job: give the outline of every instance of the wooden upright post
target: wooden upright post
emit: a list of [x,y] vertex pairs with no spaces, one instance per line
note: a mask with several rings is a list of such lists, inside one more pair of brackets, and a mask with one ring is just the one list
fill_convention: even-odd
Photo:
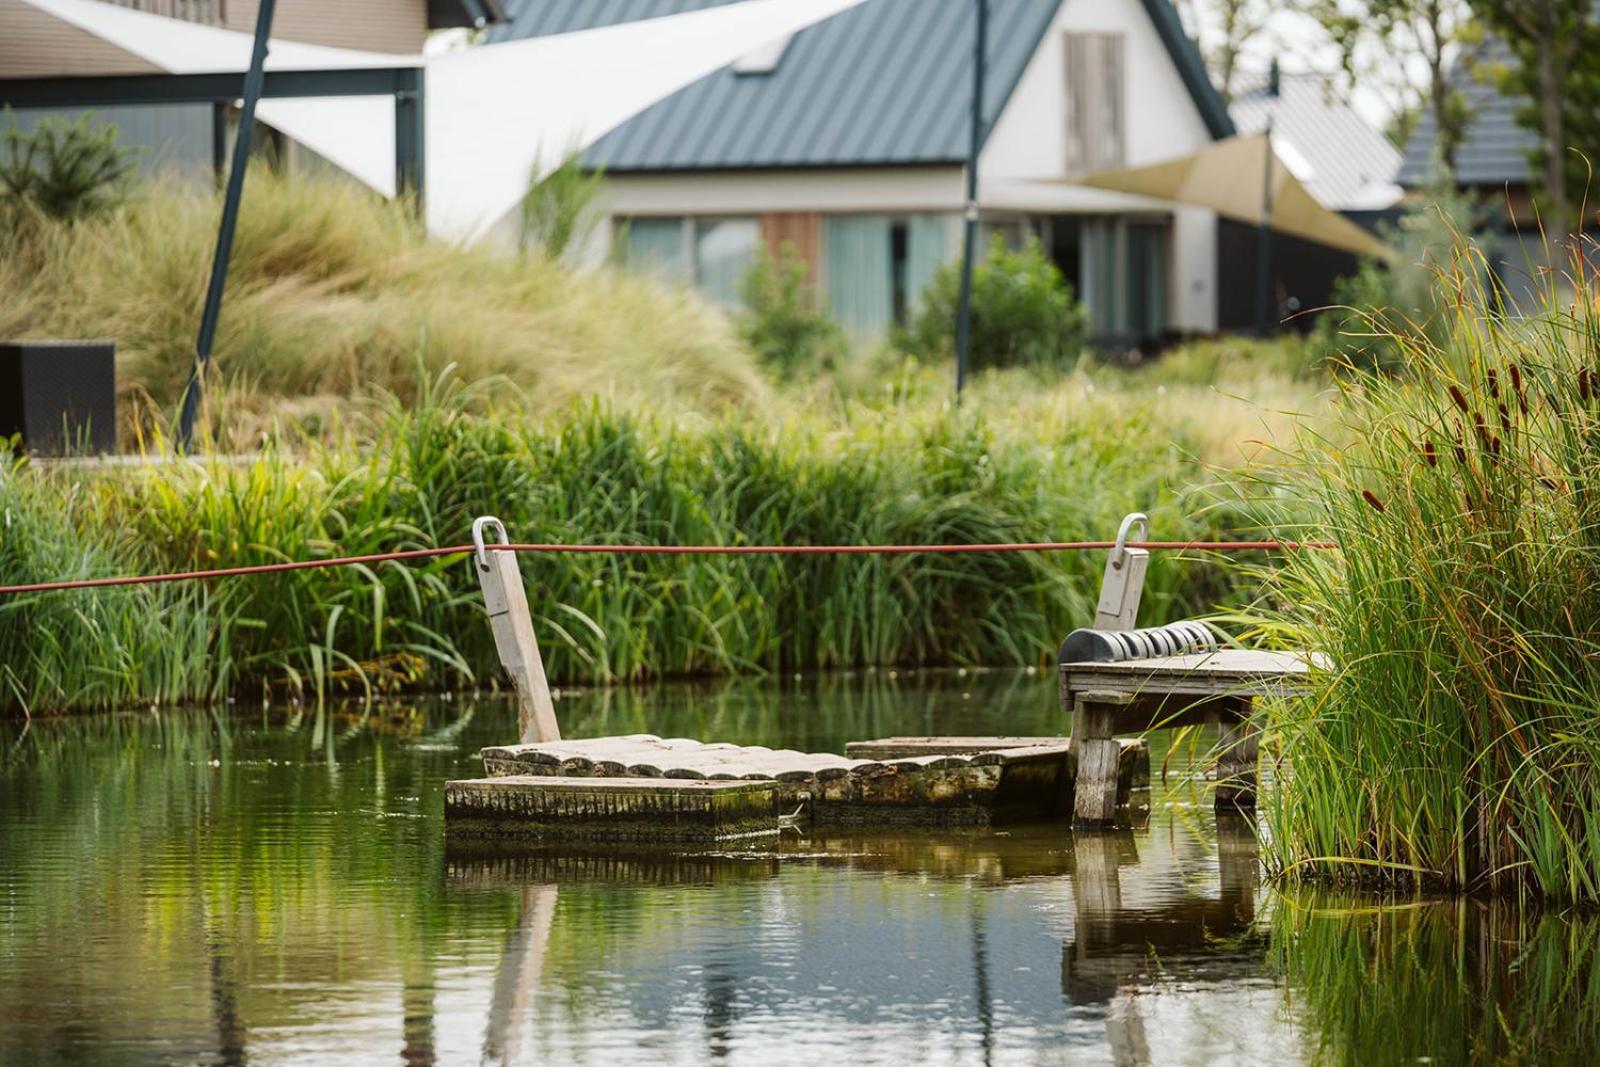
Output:
[[530,611],[515,552],[488,550],[483,541],[483,530],[490,525],[498,529],[500,543],[508,543],[506,531],[498,519],[483,517],[474,522],[473,533],[476,550],[474,564],[478,574],[499,657],[516,690],[519,704],[519,739],[521,744],[560,741],[560,733],[538,645],[532,627]]

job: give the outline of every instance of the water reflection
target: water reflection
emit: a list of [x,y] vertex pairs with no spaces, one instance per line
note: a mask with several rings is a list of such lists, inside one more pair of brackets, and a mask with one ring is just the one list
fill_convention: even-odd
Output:
[[[1592,921],[1465,904],[1371,911],[1371,903],[1300,895],[1283,900],[1260,886],[1254,835],[1242,821],[1217,822],[1177,753],[1169,786],[1156,785],[1147,824],[1117,835],[1072,837],[1061,824],[934,832],[830,830],[696,852],[444,847],[440,823],[442,782],[476,772],[476,748],[508,737],[514,717],[502,703],[460,701],[391,708],[120,716],[0,726],[0,990],[0,1044],[0,1062],[394,1063],[681,1062],[813,1059],[1153,1063],[1529,1059],[1591,1059],[1600,993],[1600,932]],[[1049,733],[1059,729],[1049,680],[1021,675],[890,677],[885,674],[790,683],[567,694],[560,711],[571,736],[641,731],[828,749],[854,738],[905,733]]]

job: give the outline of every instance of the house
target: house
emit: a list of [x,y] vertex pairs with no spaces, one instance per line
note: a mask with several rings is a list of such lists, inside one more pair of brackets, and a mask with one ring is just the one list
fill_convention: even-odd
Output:
[[[833,314],[857,335],[878,335],[905,316],[936,269],[959,254],[963,220],[975,4],[918,0],[867,0],[700,78],[610,130],[582,152],[582,164],[606,173],[605,228],[625,264],[695,284],[714,301],[734,303],[742,276],[760,252],[788,245],[807,263]],[[1094,331],[1104,342],[1135,343],[1218,328],[1219,282],[1216,214],[1211,210],[1068,184],[1073,174],[1182,156],[1234,133],[1234,126],[1169,0],[991,0],[979,197],[982,231],[1014,242],[1034,233],[1087,304]],[[506,20],[487,32],[490,43],[573,32],[717,6],[731,0],[507,0]]]
[[[1536,181],[1529,159],[1537,143],[1536,133],[1517,121],[1517,113],[1528,105],[1527,99],[1505,95],[1485,73],[1518,62],[1508,45],[1490,36],[1470,62],[1455,62],[1449,76],[1449,84],[1461,94],[1469,118],[1452,163],[1455,186],[1494,206],[1497,228],[1535,223],[1530,187]],[[1423,112],[1407,142],[1395,181],[1408,190],[1423,189],[1436,178],[1439,129],[1430,110]]]
[[[1370,229],[1394,220],[1404,191],[1394,180],[1402,155],[1385,134],[1360,115],[1330,77],[1319,72],[1282,72],[1275,62],[1264,75],[1242,78],[1229,110],[1240,134],[1257,134],[1270,128],[1273,151],[1300,183],[1324,207]],[[1280,315],[1305,330],[1315,321],[1309,316],[1294,317],[1297,311],[1325,307],[1335,302],[1335,282],[1358,268],[1356,255],[1279,232],[1272,237],[1272,283]],[[1255,276],[1260,246],[1258,227],[1223,218],[1219,224],[1219,248],[1222,259],[1240,273]],[[1218,324],[1223,330],[1249,327],[1257,314],[1255,293],[1224,286]]]
[[[398,64],[418,55],[429,32],[445,28],[485,26],[502,17],[501,0],[343,0],[338,4],[317,0],[276,0],[272,33],[274,40],[392,55]],[[25,0],[0,0],[0,78],[11,80],[66,79],[114,75],[157,75],[171,73],[148,56],[120,47],[91,30],[102,4],[41,5]],[[141,165],[149,169],[205,170],[221,166],[232,107],[190,102],[100,105],[93,108],[96,118],[116,125],[120,142],[141,149]],[[102,0],[108,6],[248,34],[253,33],[259,6],[257,0]],[[287,164],[322,165],[316,153],[266,124],[256,132],[265,149]],[[16,108],[17,121],[26,128],[49,114],[75,119],[82,107]]]

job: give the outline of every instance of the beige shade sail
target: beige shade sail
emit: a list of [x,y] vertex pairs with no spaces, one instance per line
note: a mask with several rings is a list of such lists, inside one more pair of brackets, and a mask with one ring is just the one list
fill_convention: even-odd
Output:
[[1259,225],[1268,213],[1273,230],[1334,248],[1378,258],[1388,255],[1388,248],[1373,234],[1316,201],[1276,153],[1272,153],[1268,172],[1269,139],[1265,132],[1221,140],[1192,155],[1144,166],[1099,171],[1065,178],[1067,184],[1111,190],[1211,209],[1228,218]]

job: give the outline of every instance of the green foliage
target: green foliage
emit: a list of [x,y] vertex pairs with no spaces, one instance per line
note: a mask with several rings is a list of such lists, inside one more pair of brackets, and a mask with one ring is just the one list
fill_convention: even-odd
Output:
[[1594,162],[1600,159],[1600,13],[1590,0],[1470,0],[1481,19],[1511,51],[1516,61],[1486,70],[1486,75],[1506,95],[1523,102],[1517,113],[1518,123],[1537,136],[1528,156],[1535,173],[1541,176],[1539,203],[1551,230],[1562,234],[1581,221],[1575,206],[1584,201],[1592,183]]
[[[972,369],[1025,366],[1062,368],[1076,361],[1087,334],[1087,313],[1057,268],[1046,257],[1038,241],[1032,238],[1019,250],[1010,250],[1001,236],[995,236],[983,260],[975,266],[972,292],[970,365]],[[897,333],[896,342],[905,351],[922,359],[947,361],[952,355],[957,321],[961,276],[960,263],[942,265],[929,283],[909,324]]]
[[741,283],[744,307],[736,316],[736,325],[742,342],[782,377],[790,378],[838,369],[848,354],[848,344],[841,326],[822,308],[819,295],[808,279],[808,266],[786,242],[777,258],[764,250]]
[[[1299,0],[1302,10],[1317,21],[1330,38],[1340,59],[1340,75],[1347,86],[1378,92],[1395,104],[1395,134],[1408,134],[1419,114],[1427,112],[1434,121],[1436,151],[1447,166],[1453,167],[1456,152],[1472,118],[1459,85],[1451,79],[1451,65],[1464,46],[1472,44],[1479,35],[1472,17],[1471,0]],[[1410,59],[1415,59],[1427,78],[1419,80]],[[1404,145],[1403,135],[1395,143]]]
[[[1282,870],[1356,880],[1372,877],[1473,889],[1521,889],[1555,898],[1600,901],[1600,656],[1600,386],[1593,355],[1600,317],[1587,299],[1561,308],[1552,297],[1542,317],[1504,319],[1459,302],[1443,322],[1449,334],[1441,343],[1415,333],[1391,337],[1410,373],[1400,378],[1360,375],[1348,382],[1341,410],[1346,447],[1308,440],[1299,473],[1275,493],[1315,503],[1319,514],[1304,536],[1339,542],[1341,553],[1294,553],[1277,576],[1282,613],[1269,621],[1289,645],[1325,651],[1334,666],[1316,675],[1311,695],[1276,706],[1274,723],[1290,773],[1269,796],[1270,845]],[[1471,286],[1477,257],[1463,250],[1463,267],[1440,282],[1456,292]]]
[[[759,421],[736,416],[679,426],[586,403],[546,422],[511,408],[474,414],[484,400],[453,385],[389,407],[367,439],[314,447],[299,457],[271,447],[247,463],[212,461],[118,469],[101,475],[25,468],[11,475],[52,551],[9,549],[0,558],[0,584],[72,575],[61,552],[93,552],[97,573],[142,573],[463,543],[475,515],[497,513],[519,541],[662,544],[870,544],[1071,540],[1106,536],[1128,510],[1148,511],[1161,534],[1181,539],[1229,533],[1251,521],[1239,512],[1200,513],[1183,447],[1147,430],[1152,413],[1132,403],[1116,418],[1103,391],[1093,398],[1098,418],[1037,406],[996,421],[982,416],[979,396],[958,412],[938,397],[886,396],[821,416],[808,409]],[[1010,554],[952,556],[702,557],[554,554],[522,558],[550,677],[561,682],[598,683],[678,675],[833,668],[862,664],[1045,664],[1062,635],[1090,615],[1103,561],[1097,554]],[[0,599],[0,663],[8,664],[6,703],[36,708],[96,707],[276,687],[312,694],[454,687],[499,676],[473,573],[459,556],[420,563],[300,571],[214,583],[198,614],[152,624],[146,644],[122,647],[64,627],[61,656],[37,655],[36,612],[74,610],[72,600]],[[1152,569],[1143,602],[1151,622],[1208,609],[1233,588],[1221,561],[1162,558]],[[101,590],[92,601],[130,621],[159,619],[169,593]],[[115,686],[61,686],[62,664],[81,677],[116,676]],[[166,635],[185,619],[197,620],[204,647]]]
[[119,145],[116,125],[93,122],[89,112],[72,122],[50,116],[40,120],[32,131],[24,131],[7,109],[5,129],[0,130],[0,204],[33,208],[54,220],[72,220],[107,211],[126,200],[137,156],[134,150]]
[[581,166],[579,153],[568,154],[556,168],[542,177],[534,177],[520,205],[519,224],[519,247],[524,254],[537,251],[549,259],[559,260],[575,247],[581,246],[597,225],[598,217],[594,209],[594,202],[603,184],[604,174],[600,171],[587,171]]
[[1394,226],[1383,229],[1382,236],[1394,254],[1388,262],[1363,257],[1355,274],[1338,280],[1333,291],[1333,308],[1323,314],[1313,335],[1316,344],[1332,360],[1362,370],[1403,371],[1410,346],[1419,339],[1436,348],[1449,344],[1453,311],[1459,301],[1481,310],[1494,299],[1487,287],[1488,271],[1474,258],[1463,253],[1462,238],[1475,230],[1481,207],[1456,189],[1452,172],[1441,163],[1434,167],[1434,177]]

